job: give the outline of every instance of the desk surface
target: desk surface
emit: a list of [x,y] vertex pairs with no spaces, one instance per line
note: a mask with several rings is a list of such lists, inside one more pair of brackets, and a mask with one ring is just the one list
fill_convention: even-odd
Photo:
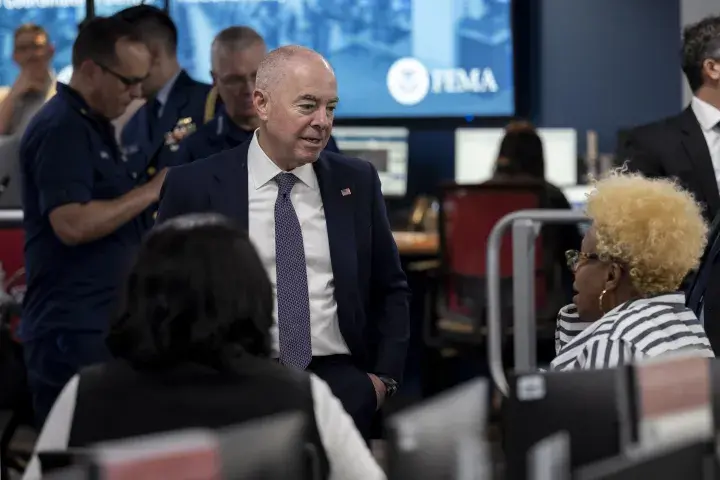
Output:
[[422,255],[433,256],[438,254],[439,248],[439,237],[437,233],[411,232],[397,231],[393,233],[400,255]]

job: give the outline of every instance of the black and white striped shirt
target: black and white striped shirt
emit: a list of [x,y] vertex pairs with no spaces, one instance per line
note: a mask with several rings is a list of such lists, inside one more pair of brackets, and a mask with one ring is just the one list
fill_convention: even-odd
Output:
[[692,351],[703,357],[715,357],[704,330],[693,311],[685,307],[685,295],[680,292],[629,301],[615,308],[594,323],[582,322],[579,317],[575,305],[568,305],[559,312],[555,334],[557,356],[551,364],[551,370],[559,370],[607,368],[634,362],[649,357],[655,357],[670,353]]

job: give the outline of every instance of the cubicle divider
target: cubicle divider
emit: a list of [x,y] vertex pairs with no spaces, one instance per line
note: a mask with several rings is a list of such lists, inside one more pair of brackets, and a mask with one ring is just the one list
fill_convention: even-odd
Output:
[[567,210],[553,210],[543,209],[518,211],[505,216],[495,225],[488,238],[486,271],[488,342],[488,362],[493,381],[504,396],[508,396],[509,388],[502,358],[502,340],[500,266],[500,251],[503,237],[508,228],[512,227],[514,346],[514,360],[515,370],[519,372],[529,372],[537,369],[535,291],[535,258],[534,251],[536,239],[540,231],[540,227],[545,224],[577,224],[589,221],[582,212]]
[[[9,287],[20,286],[17,281],[24,271],[24,233],[22,228],[23,212],[19,209],[0,209],[0,260],[5,276],[2,283],[3,290]],[[8,289],[8,293],[14,293]]]

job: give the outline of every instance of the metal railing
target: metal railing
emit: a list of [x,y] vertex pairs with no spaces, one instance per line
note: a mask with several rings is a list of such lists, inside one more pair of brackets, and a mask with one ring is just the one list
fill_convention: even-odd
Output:
[[20,209],[0,209],[0,228],[8,228],[21,226],[23,218],[23,211]]
[[500,253],[503,237],[508,227],[512,226],[514,342],[513,348],[515,369],[524,373],[537,369],[535,291],[535,244],[541,226],[545,224],[574,224],[588,221],[587,217],[581,212],[569,210],[523,210],[506,215],[493,228],[487,241],[487,262],[486,266],[488,343],[488,361],[492,378],[503,395],[508,396],[509,389],[502,358],[501,282],[500,273]]

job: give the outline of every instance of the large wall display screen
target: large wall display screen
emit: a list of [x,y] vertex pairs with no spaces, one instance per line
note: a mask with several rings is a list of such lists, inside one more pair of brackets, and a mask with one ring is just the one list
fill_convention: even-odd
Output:
[[[509,0],[170,0],[170,12],[180,31],[179,54],[181,64],[197,79],[210,82],[210,43],[219,30],[232,25],[249,25],[264,36],[270,48],[286,44],[300,44],[313,48],[326,56],[336,71],[341,99],[337,114],[338,118],[400,118],[508,116],[515,114],[511,5]],[[10,85],[18,73],[11,60],[14,28],[25,22],[35,22],[47,28],[58,51],[52,65],[66,79],[77,25],[85,16],[84,0],[0,0],[0,85]],[[96,14],[106,15],[137,2],[132,0],[96,0]]]

